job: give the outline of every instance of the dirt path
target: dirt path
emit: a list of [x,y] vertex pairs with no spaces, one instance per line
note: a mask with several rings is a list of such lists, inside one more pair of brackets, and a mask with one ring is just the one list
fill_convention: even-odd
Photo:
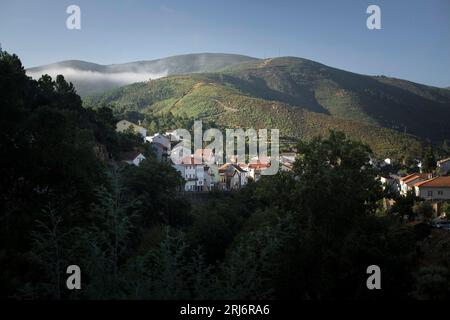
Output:
[[229,107],[222,103],[220,100],[216,99],[211,99],[214,101],[218,103],[221,107],[227,111],[233,112],[237,112],[240,110],[230,107]]
[[193,91],[206,83],[202,82],[199,82],[195,84],[190,88],[190,89],[174,102],[170,108],[170,109],[175,108],[178,103],[186,96],[193,92]]

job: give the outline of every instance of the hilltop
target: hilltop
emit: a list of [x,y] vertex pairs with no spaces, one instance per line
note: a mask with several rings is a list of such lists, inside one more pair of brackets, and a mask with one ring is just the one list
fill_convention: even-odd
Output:
[[145,61],[141,61],[119,64],[104,65],[78,60],[69,60],[27,69],[27,75],[37,78],[44,74],[48,74],[54,77],[58,74],[63,74],[67,80],[73,82],[79,95],[84,96],[99,93],[140,81],[144,81],[170,75],[203,72],[214,72],[233,65],[245,62],[255,61],[259,59],[241,55],[233,54],[211,53],[202,53],[198,54],[193,54],[179,55],[160,59]]

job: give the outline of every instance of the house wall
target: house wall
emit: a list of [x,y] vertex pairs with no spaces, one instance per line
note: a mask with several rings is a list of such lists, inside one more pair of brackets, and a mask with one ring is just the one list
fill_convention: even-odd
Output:
[[401,182],[400,186],[401,188],[401,193],[402,195],[406,195],[409,190],[414,190],[414,184],[418,182],[424,181],[425,180],[421,178],[417,178],[417,179],[412,180],[408,182],[408,184]]
[[182,146],[178,146],[173,149],[172,149],[170,153],[170,158],[173,160],[171,161],[176,160],[180,161],[184,158],[191,155],[191,151],[189,149]]
[[[415,187],[416,195],[417,196],[427,200],[450,200],[450,188],[428,187]],[[429,195],[429,192],[432,192],[432,195]],[[442,192],[442,194],[439,193]]]
[[196,181],[196,185],[202,187],[204,187],[205,178],[204,177],[204,166],[202,165],[197,165],[195,168],[195,174],[197,179]]
[[160,134],[153,137],[147,137],[147,141],[149,141],[153,143],[158,143],[162,145],[168,149],[169,151],[171,146],[169,138],[168,138]]
[[141,136],[145,139],[147,135],[147,130],[144,128],[140,128],[138,131]]
[[133,160],[133,164],[136,164],[134,165],[139,166],[140,162],[144,160],[146,158],[141,154],[140,154]]

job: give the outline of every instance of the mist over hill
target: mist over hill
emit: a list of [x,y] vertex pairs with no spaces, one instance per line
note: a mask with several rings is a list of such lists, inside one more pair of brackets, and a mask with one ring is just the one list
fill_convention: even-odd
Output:
[[53,77],[59,74],[63,74],[67,80],[73,82],[78,92],[81,96],[107,91],[122,86],[137,82],[160,78],[168,75],[205,72],[213,72],[243,62],[256,61],[257,59],[241,55],[232,54],[200,53],[174,56],[161,59],[146,61],[139,61],[121,64],[103,65],[77,60],[70,60],[27,69],[27,74],[36,79],[44,74],[48,74]]

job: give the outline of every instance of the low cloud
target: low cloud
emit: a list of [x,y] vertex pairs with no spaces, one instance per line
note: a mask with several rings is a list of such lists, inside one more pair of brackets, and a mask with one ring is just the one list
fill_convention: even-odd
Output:
[[43,74],[47,74],[54,78],[58,75],[61,74],[69,81],[73,82],[74,84],[82,82],[106,82],[113,83],[120,86],[143,81],[147,81],[151,79],[156,79],[167,76],[169,72],[165,71],[160,73],[138,72],[120,72],[110,73],[86,70],[79,70],[71,68],[51,68],[47,69],[43,69],[38,71],[27,71],[28,76],[30,76],[35,79],[39,79]]

